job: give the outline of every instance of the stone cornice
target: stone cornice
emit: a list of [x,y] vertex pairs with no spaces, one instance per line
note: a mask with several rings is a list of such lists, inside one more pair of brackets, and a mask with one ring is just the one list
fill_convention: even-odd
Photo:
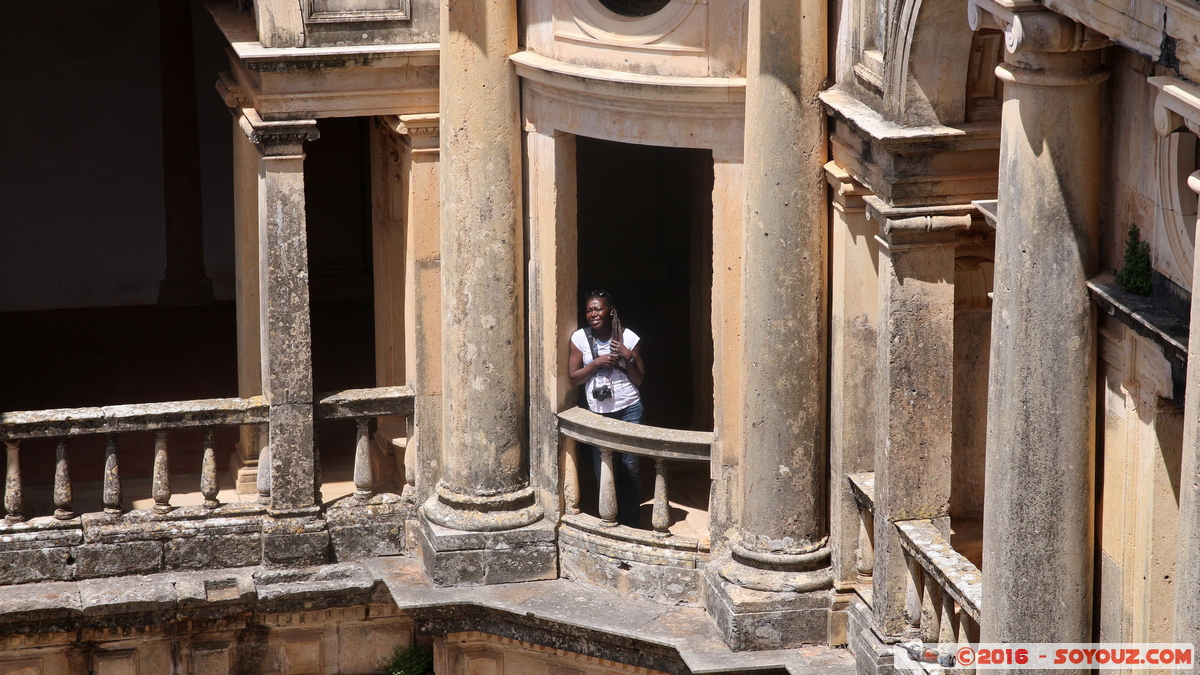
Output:
[[240,108],[248,106],[251,103],[250,98],[245,90],[231,73],[227,71],[219,73],[218,78],[215,84],[215,88],[227,107],[232,108]]
[[936,145],[941,148],[947,148],[947,144],[974,145],[982,141],[989,146],[998,144],[1000,129],[998,122],[976,122],[953,126],[907,126],[887,120],[878,112],[846,90],[835,87],[822,92],[819,97],[829,113],[845,121],[862,134],[877,142],[889,152],[920,152],[927,146]]
[[435,153],[439,151],[440,135],[440,117],[438,113],[422,113],[405,115],[387,115],[380,118],[383,124],[394,133],[406,138],[414,153]]

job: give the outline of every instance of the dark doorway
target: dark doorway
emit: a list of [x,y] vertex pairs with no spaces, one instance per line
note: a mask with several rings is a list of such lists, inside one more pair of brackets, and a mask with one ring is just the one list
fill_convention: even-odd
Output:
[[614,293],[623,324],[643,338],[642,350],[647,366],[647,378],[641,390],[646,424],[679,429],[712,430],[713,418],[711,291],[713,161],[711,151],[627,144],[577,137],[579,298],[600,287]]

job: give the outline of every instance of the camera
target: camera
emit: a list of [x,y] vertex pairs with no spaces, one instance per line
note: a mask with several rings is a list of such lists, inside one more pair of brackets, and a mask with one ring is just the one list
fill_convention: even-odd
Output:
[[612,397],[613,393],[610,385],[604,383],[604,385],[594,387],[591,394],[596,401],[603,401]]

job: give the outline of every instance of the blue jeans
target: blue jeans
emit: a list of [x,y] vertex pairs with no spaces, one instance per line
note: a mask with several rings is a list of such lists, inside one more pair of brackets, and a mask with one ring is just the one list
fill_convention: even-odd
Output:
[[[613,452],[613,467],[618,508],[618,523],[633,527],[640,527],[640,494],[641,490],[640,457],[632,454]],[[608,413],[598,413],[606,417],[640,425],[643,415],[643,407],[640,401],[624,409]],[[592,452],[594,469],[598,486],[600,484],[601,454],[598,448],[593,448]]]

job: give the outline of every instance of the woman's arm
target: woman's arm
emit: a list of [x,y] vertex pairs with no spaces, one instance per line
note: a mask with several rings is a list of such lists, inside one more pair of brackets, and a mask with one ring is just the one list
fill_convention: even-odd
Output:
[[586,366],[583,365],[583,354],[572,341],[569,345],[568,375],[572,386],[581,386],[589,380],[600,367],[611,367],[617,365],[618,357],[614,354],[607,354],[601,355]]

